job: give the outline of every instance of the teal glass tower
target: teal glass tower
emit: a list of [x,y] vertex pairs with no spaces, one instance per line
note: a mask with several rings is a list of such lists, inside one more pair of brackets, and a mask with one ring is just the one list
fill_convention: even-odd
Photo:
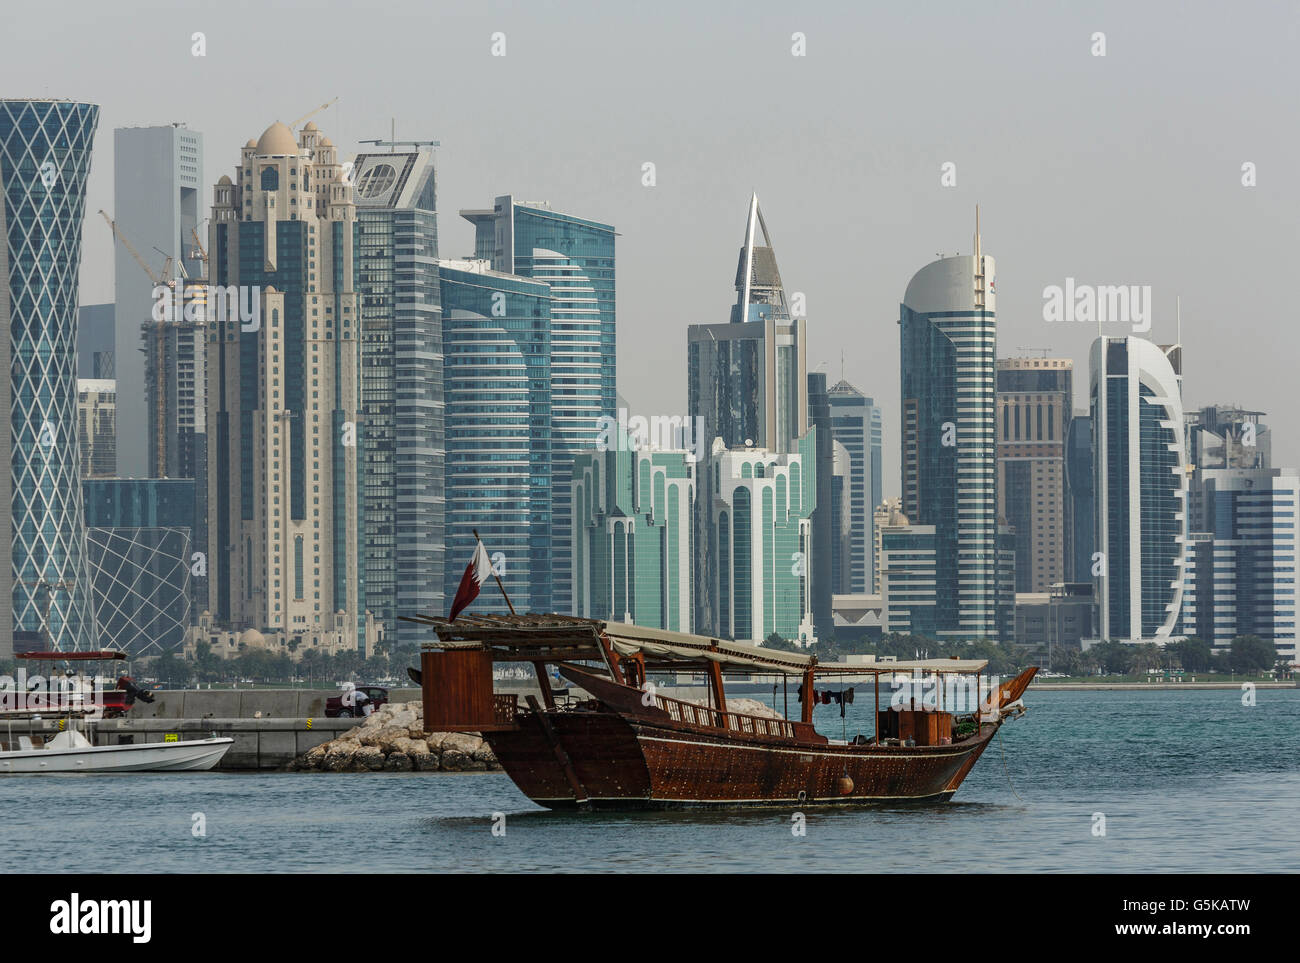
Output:
[[[486,260],[441,260],[439,266],[442,304],[446,409],[446,536],[445,595],[451,599],[474,549],[476,529],[492,557],[497,575],[518,612],[552,612],[552,440],[550,427],[551,367],[551,302],[548,284],[491,270]],[[498,592],[484,590],[475,604],[475,612],[504,613],[509,610]]]
[[599,418],[615,414],[615,229],[610,225],[555,211],[544,203],[525,203],[507,194],[496,198],[492,210],[461,212],[476,227],[476,253],[491,252],[492,270],[547,283],[550,289],[551,306],[549,419],[552,442],[551,496],[552,612],[572,614],[575,596],[572,566],[572,476],[574,455],[591,450],[599,433]]
[[97,645],[87,554],[79,459],[77,407],[77,345],[78,281],[87,178],[99,113],[97,105],[53,100],[0,100],[0,188],[4,196],[4,284],[8,298],[0,299],[11,358],[4,371],[10,454],[13,630],[41,637],[41,644],[62,650],[89,650]]
[[573,567],[577,592],[575,615],[690,633],[694,601],[691,545],[697,461],[685,450],[638,449],[624,433],[612,447],[575,456],[573,490],[575,530]]

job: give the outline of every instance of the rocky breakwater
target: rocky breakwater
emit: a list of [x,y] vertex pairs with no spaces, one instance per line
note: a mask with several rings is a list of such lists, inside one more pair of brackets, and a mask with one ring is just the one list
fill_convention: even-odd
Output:
[[288,769],[296,771],[355,772],[388,771],[440,771],[457,772],[499,770],[499,765],[486,742],[478,734],[441,732],[429,734],[423,730],[423,711],[420,702],[387,704],[365,718],[364,722],[334,739],[312,748],[289,764]]
[[[488,745],[479,735],[467,733],[428,733],[423,730],[423,711],[420,702],[387,704],[366,718],[364,722],[334,739],[312,748],[289,764],[288,769],[295,771],[356,772],[385,771],[435,771],[458,772],[500,770],[500,766]],[[728,699],[728,709],[732,712],[779,719],[781,714],[765,704],[750,698]],[[708,700],[690,700],[705,706]]]

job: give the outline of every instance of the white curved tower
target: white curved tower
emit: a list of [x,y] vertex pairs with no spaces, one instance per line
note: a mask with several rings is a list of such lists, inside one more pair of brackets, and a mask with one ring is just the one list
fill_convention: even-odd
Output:
[[1181,394],[1181,345],[1163,347],[1135,337],[1098,337],[1090,352],[1090,395],[1093,437],[1097,536],[1093,570],[1100,606],[1100,637],[1105,641],[1167,639],[1176,629],[1183,598],[1186,540],[1187,479]]

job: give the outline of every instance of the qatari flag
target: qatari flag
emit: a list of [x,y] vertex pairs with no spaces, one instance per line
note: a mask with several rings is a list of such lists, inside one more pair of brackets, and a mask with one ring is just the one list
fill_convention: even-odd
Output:
[[451,607],[449,621],[454,621],[459,614],[477,597],[484,582],[492,573],[491,561],[482,542],[478,540],[473,556],[462,577]]

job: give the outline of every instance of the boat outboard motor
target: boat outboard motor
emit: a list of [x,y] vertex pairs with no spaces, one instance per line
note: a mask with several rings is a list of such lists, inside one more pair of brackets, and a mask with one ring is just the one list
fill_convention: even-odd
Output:
[[136,686],[130,676],[121,676],[117,681],[117,686],[125,691],[125,701],[128,706],[133,704],[137,697],[144,703],[153,703],[156,699],[151,693]]

